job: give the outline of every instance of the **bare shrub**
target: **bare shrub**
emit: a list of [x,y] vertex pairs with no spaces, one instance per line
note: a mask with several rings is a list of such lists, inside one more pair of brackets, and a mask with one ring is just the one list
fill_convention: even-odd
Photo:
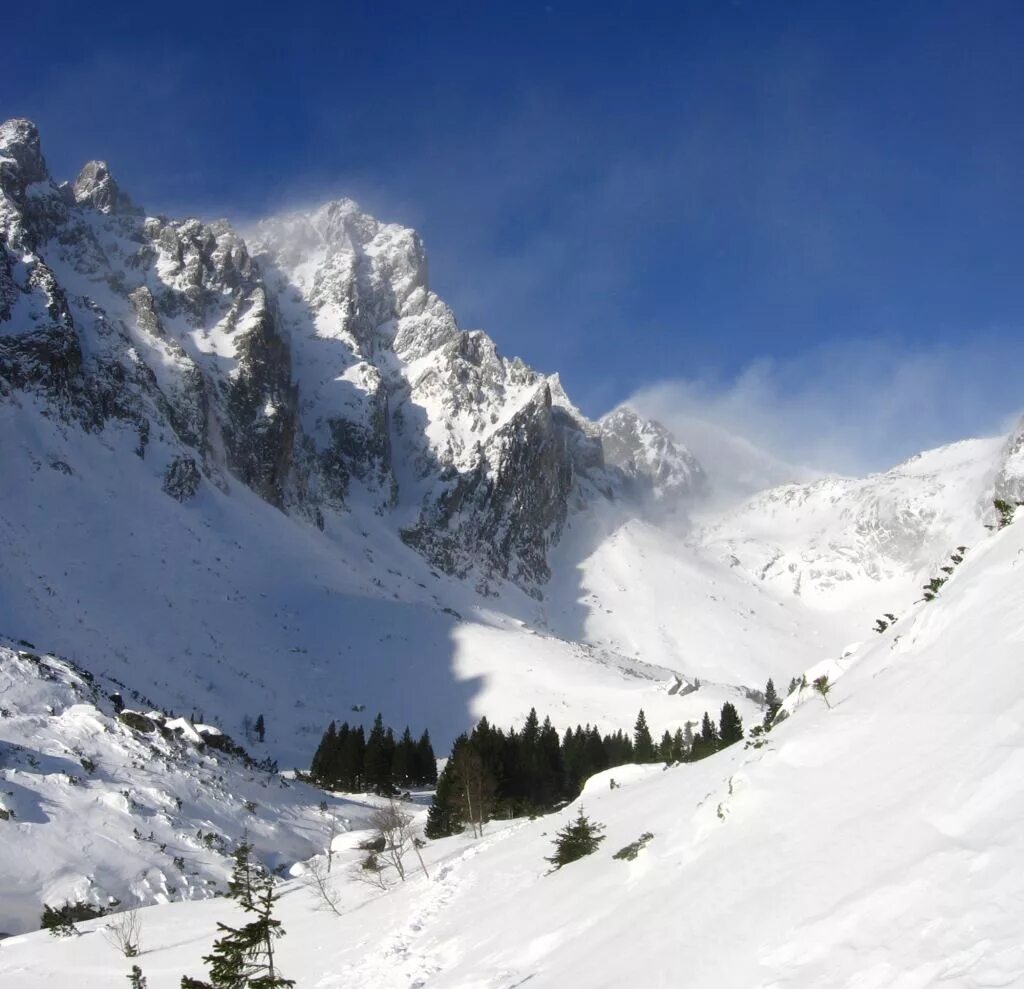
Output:
[[329,878],[330,866],[318,857],[310,861],[308,870],[303,877],[303,884],[315,893],[322,904],[337,915],[342,916],[338,906],[341,897],[337,890],[331,886]]
[[103,931],[104,937],[111,946],[122,952],[125,957],[135,957],[141,954],[141,922],[137,908],[111,915]]

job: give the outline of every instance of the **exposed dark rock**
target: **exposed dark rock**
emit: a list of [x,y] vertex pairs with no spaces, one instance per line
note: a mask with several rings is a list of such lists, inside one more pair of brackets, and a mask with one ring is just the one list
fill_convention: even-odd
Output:
[[122,710],[117,716],[119,721],[135,731],[148,734],[155,732],[158,726],[156,721],[138,712],[130,710]]
[[574,465],[566,450],[576,425],[552,406],[549,386],[543,385],[535,398],[490,439],[474,471],[458,475],[449,491],[437,503],[426,508],[417,525],[403,533],[403,538],[444,571],[466,577],[476,563],[482,563],[485,573],[505,577],[532,589],[550,577],[546,551],[559,537],[567,515],[569,494],[574,480]]
[[90,161],[81,170],[72,187],[73,200],[80,205],[88,205],[102,213],[109,213],[127,211],[134,209],[129,199],[119,188],[104,161]]

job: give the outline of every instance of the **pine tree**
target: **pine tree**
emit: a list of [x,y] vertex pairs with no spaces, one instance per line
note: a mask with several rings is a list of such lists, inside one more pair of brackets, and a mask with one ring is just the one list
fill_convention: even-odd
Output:
[[416,748],[409,728],[407,725],[402,736],[395,748],[394,755],[391,762],[391,780],[397,786],[407,786],[412,782],[415,774],[415,766]]
[[329,783],[325,775],[337,741],[337,729],[333,720],[321,739],[310,765],[310,774],[313,779],[319,782]]
[[564,787],[564,770],[559,736],[548,716],[542,725],[537,748],[536,772],[537,777],[533,795],[534,802],[539,807],[547,807],[556,802]]
[[594,852],[604,839],[603,834],[604,826],[590,821],[585,815],[581,806],[576,819],[568,824],[555,836],[555,854],[545,859],[557,869]]
[[682,762],[685,758],[687,754],[687,748],[683,731],[681,728],[677,728],[672,740],[672,751],[671,758],[673,762]]
[[454,770],[450,760],[439,776],[436,789],[429,808],[424,833],[431,840],[450,836],[459,833],[463,830],[455,794]]
[[656,760],[656,754],[644,711],[640,709],[634,728],[633,745],[633,755],[636,762],[641,763],[648,763]]
[[424,731],[417,744],[415,757],[416,773],[415,782],[421,785],[428,785],[436,784],[438,780],[436,757],[431,743],[428,730]]
[[773,679],[769,678],[766,684],[765,695],[765,713],[763,721],[763,725],[766,730],[770,727],[782,705],[774,684]]
[[148,984],[147,980],[143,974],[141,968],[137,965],[133,965],[130,974],[126,977],[130,982],[131,989],[147,989]]
[[521,735],[522,740],[525,746],[529,748],[536,744],[539,738],[540,730],[540,725],[538,716],[535,708],[531,708],[523,728]]
[[717,730],[708,713],[704,712],[700,732],[695,736],[689,757],[691,761],[697,761],[713,754],[719,748],[719,740]]
[[365,767],[367,744],[363,727],[360,725],[346,731],[347,725],[343,727],[343,735],[339,736],[339,743],[336,760],[336,776],[342,789],[352,792],[358,792],[367,787]]
[[724,747],[743,740],[744,733],[741,719],[734,705],[730,702],[725,702],[722,707],[720,717],[720,747]]
[[234,864],[231,877],[228,882],[228,895],[239,903],[245,911],[250,911],[254,909],[253,900],[259,870],[252,860],[252,846],[244,838],[233,854]]
[[255,919],[237,928],[218,922],[217,928],[223,935],[214,942],[212,952],[202,960],[209,966],[209,983],[183,976],[180,989],[284,989],[295,985],[294,980],[285,979],[276,969],[274,959],[274,942],[285,935],[281,922],[272,917],[273,906],[277,899],[273,878],[260,870],[251,861],[249,845],[243,841],[235,855],[235,865],[229,885],[229,895],[236,900],[246,913],[255,915]]
[[673,741],[672,736],[668,730],[664,731],[658,749],[658,760],[667,763],[673,762]]
[[265,723],[263,714],[262,713],[258,715],[255,724],[255,731],[258,741],[262,744],[265,740]]
[[364,762],[365,785],[367,789],[379,794],[388,794],[392,792],[391,777],[391,759],[388,749],[387,735],[382,720],[382,715],[378,712],[367,741]]

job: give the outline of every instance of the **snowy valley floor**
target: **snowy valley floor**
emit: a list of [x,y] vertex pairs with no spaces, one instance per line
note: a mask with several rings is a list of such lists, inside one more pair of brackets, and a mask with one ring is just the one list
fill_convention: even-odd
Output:
[[[429,881],[418,874],[384,895],[346,878],[345,851],[334,860],[342,917],[324,911],[298,877],[285,883],[278,911],[287,931],[278,956],[283,969],[302,989],[584,987],[842,987],[1013,986],[1024,983],[1024,656],[1024,525],[1017,524],[978,543],[935,602],[921,605],[853,655],[809,669],[809,679],[826,672],[835,682],[831,710],[810,690],[788,699],[789,717],[760,749],[733,748],[700,763],[670,768],[621,768],[591,779],[581,799],[588,815],[606,826],[606,839],[596,854],[548,875],[551,838],[573,810],[533,820],[490,825],[482,841],[463,836],[428,844]],[[0,985],[25,989],[66,985],[94,989],[121,985],[130,965],[96,932],[105,922],[92,921],[81,936],[59,940],[40,932],[9,939],[0,945]],[[182,974],[202,975],[201,956],[210,949],[216,921],[233,919],[226,900],[152,906],[142,911],[144,952],[138,960],[153,989],[177,987]],[[613,853],[648,830],[655,837],[633,862],[614,860]]]

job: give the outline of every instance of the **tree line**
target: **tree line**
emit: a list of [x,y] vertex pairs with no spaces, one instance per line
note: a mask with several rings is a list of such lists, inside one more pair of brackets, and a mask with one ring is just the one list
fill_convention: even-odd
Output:
[[414,786],[432,786],[437,780],[436,761],[428,731],[424,730],[418,741],[414,740],[408,725],[398,740],[392,728],[383,726],[382,715],[378,713],[368,737],[362,725],[350,726],[346,721],[339,729],[333,721],[322,737],[311,763],[310,776],[314,782],[326,788],[351,792],[372,792],[383,795],[396,793],[400,788]]
[[494,817],[513,817],[547,812],[577,798],[589,776],[624,764],[696,761],[744,738],[742,721],[733,703],[724,703],[717,726],[705,712],[699,733],[695,735],[690,724],[674,733],[664,732],[659,743],[654,741],[643,709],[638,713],[632,737],[620,731],[603,735],[595,725],[578,726],[560,735],[547,716],[542,723],[532,708],[521,730],[501,730],[482,717],[471,733],[458,736],[440,779],[429,811],[425,834],[430,838],[444,837],[470,828],[480,834],[486,821]]

